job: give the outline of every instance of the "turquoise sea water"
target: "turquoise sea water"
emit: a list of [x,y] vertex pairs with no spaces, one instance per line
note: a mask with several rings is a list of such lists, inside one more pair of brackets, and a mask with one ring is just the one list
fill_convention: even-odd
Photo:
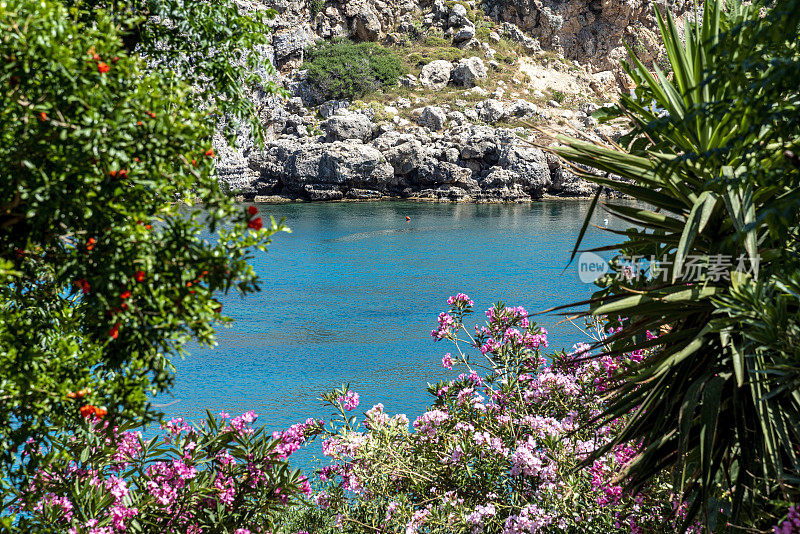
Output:
[[[321,391],[347,383],[362,396],[359,412],[381,401],[389,413],[407,413],[412,420],[430,403],[424,385],[455,373],[441,368],[441,356],[453,348],[444,341],[434,343],[430,335],[439,312],[447,310],[446,297],[462,291],[475,300],[477,321],[494,301],[523,306],[532,312],[589,297],[594,286],[580,282],[576,265],[565,267],[590,202],[584,201],[552,201],[515,205],[438,204],[393,202],[260,205],[260,213],[286,217],[293,233],[277,235],[268,252],[256,258],[254,266],[263,279],[262,292],[243,299],[232,296],[223,300],[226,311],[236,322],[218,333],[218,346],[210,349],[193,347],[189,358],[177,362],[177,380],[172,399],[161,397],[160,402],[177,401],[166,409],[167,413],[195,419],[204,416],[205,408],[237,414],[253,408],[267,428],[280,429],[310,417],[330,417],[317,400]],[[544,316],[536,320],[550,331],[551,348],[569,347],[584,336],[572,326],[554,326],[560,317]],[[585,246],[610,243],[613,237],[591,228],[585,239]],[[598,210],[594,222],[602,227],[604,215]],[[608,227],[622,228],[612,218]]]

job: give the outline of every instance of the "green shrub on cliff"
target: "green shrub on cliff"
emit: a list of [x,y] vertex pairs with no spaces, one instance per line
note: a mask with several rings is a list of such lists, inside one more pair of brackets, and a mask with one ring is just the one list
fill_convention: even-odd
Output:
[[307,80],[325,99],[350,99],[366,95],[379,89],[392,87],[396,85],[400,76],[407,72],[402,60],[392,51],[376,43],[357,43],[347,40],[341,40],[323,44],[311,50],[309,59],[303,65],[308,69]]

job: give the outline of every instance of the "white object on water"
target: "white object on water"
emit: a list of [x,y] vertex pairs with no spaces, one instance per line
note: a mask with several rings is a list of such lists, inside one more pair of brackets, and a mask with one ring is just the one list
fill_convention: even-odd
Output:
[[609,221],[608,218],[604,218],[604,220],[603,221],[605,226],[608,226]]

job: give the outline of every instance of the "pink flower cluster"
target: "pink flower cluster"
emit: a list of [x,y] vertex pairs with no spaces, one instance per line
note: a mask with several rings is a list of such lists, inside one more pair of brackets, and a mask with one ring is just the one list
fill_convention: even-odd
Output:
[[241,435],[248,434],[252,434],[254,431],[251,425],[252,425],[259,416],[253,411],[251,410],[239,416],[233,418],[230,422],[228,429],[236,432]]
[[453,367],[453,363],[454,363],[450,353],[446,353],[442,359],[442,366],[447,369],[452,369]]
[[293,425],[288,429],[281,432],[273,432],[272,437],[279,442],[273,451],[279,460],[287,458],[295,452],[311,437],[319,433],[324,425],[324,421],[308,418],[305,423],[300,423]]
[[[498,306],[486,311],[486,324],[475,327],[475,336],[465,341],[458,340],[454,332],[467,331],[462,322],[473,306],[467,295],[458,294],[447,299],[452,309],[439,315],[438,328],[431,333],[435,340],[450,339],[459,349],[459,361],[471,371],[428,389],[435,394],[434,404],[413,422],[413,433],[396,431],[382,404],[377,404],[365,413],[364,432],[358,432],[348,423],[325,440],[323,452],[341,463],[323,467],[319,479],[327,485],[317,500],[341,522],[359,499],[384,498],[395,505],[385,513],[385,521],[399,521],[397,503],[401,503],[405,523],[394,524],[410,534],[421,531],[501,532],[511,534],[580,530],[603,532],[663,528],[675,497],[667,481],[634,495],[624,492],[621,485],[613,482],[622,467],[639,452],[634,445],[616,447],[591,468],[578,469],[580,463],[612,439],[615,423],[590,430],[585,426],[606,408],[601,393],[619,368],[633,366],[647,354],[625,355],[606,361],[587,358],[593,347],[578,343],[569,354],[542,355],[542,350],[549,344],[546,330],[536,327],[523,307]],[[474,363],[458,343],[468,343],[482,353]],[[442,359],[443,368],[451,369],[455,360],[448,352]],[[578,499],[563,499],[577,493]],[[482,377],[476,369],[487,369]],[[354,490],[356,496],[341,493]]]
[[459,293],[456,295],[450,296],[447,301],[450,306],[463,307],[472,307],[474,304],[472,300],[465,294]]
[[800,506],[793,506],[788,510],[787,519],[780,524],[774,527],[774,534],[800,534]]
[[413,422],[413,427],[420,435],[425,436],[430,439],[436,439],[437,428],[449,417],[447,413],[441,410],[435,409],[425,413]]
[[447,313],[443,312],[438,315],[438,328],[431,331],[431,336],[437,341],[448,337],[452,334],[451,330],[455,327],[456,323],[455,319]]
[[338,400],[342,403],[345,410],[351,411],[357,408],[359,404],[359,393],[352,391],[347,391],[344,396],[340,396]]
[[519,514],[513,514],[508,517],[504,524],[503,534],[534,534],[540,532],[546,527],[550,526],[553,522],[552,515],[548,513],[535,504],[528,504],[522,508]]
[[[133,519],[160,532],[196,534],[217,529],[224,514],[245,516],[249,527],[253,517],[273,515],[274,510],[264,513],[268,507],[274,508],[289,504],[291,498],[301,493],[312,494],[309,480],[290,471],[282,460],[297,449],[303,441],[321,431],[322,423],[312,419],[278,434],[278,444],[270,444],[268,434],[251,426],[258,416],[251,410],[220,425],[211,415],[207,424],[193,427],[180,417],[162,423],[163,432],[157,445],[144,447],[139,432],[120,433],[106,421],[95,420],[59,441],[59,447],[70,452],[47,463],[34,474],[33,481],[21,498],[15,511],[24,514],[24,521],[51,523],[54,513],[66,524],[59,531],[75,534],[117,534],[130,531]],[[98,496],[92,508],[83,505],[87,495]],[[226,528],[234,526],[230,518],[224,519]],[[215,514],[206,514],[207,509],[215,509]],[[269,491],[265,500],[263,493]]]

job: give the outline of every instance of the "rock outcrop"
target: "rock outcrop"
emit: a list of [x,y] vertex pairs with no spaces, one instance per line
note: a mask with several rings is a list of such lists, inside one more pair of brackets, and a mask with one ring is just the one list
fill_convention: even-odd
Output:
[[[526,139],[539,134],[526,127],[534,122],[565,132],[581,131],[585,135],[615,135],[615,130],[599,125],[591,115],[607,95],[616,92],[620,84],[619,58],[624,54],[622,39],[632,43],[644,61],[656,60],[659,54],[654,36],[653,3],[666,0],[494,0],[488,5],[471,0],[452,2],[434,0],[236,0],[248,9],[261,9],[268,5],[277,11],[272,42],[262,53],[278,68],[277,82],[293,95],[287,100],[256,89],[252,92],[270,140],[264,148],[257,148],[243,130],[238,148],[229,147],[219,137],[214,141],[220,155],[218,169],[221,183],[232,193],[248,197],[318,200],[405,198],[434,200],[523,201],[549,195],[581,197],[593,194],[597,188]],[[362,41],[400,43],[406,33],[430,32],[447,45],[437,57],[462,58],[429,60],[421,69],[400,77],[398,94],[380,102],[325,101],[319,90],[306,81],[302,63],[307,49],[320,40],[347,37]],[[495,21],[491,33],[475,21],[478,8]],[[580,98],[569,107],[561,106],[567,94]],[[670,3],[672,12],[684,10],[684,0]],[[576,61],[570,62],[541,50],[550,50]],[[505,69],[505,81],[491,79]],[[509,56],[509,45],[519,57]],[[440,90],[448,96],[437,100]],[[509,76],[508,64],[515,69]]]
[[556,159],[519,137],[519,130],[469,124],[458,125],[439,131],[444,114],[443,109],[429,107],[424,110],[420,120],[434,128],[419,128],[402,132],[391,129],[369,129],[363,114],[343,110],[323,122],[327,134],[314,138],[289,135],[271,142],[262,150],[251,150],[219,176],[230,192],[249,198],[274,197],[311,200],[376,199],[385,197],[436,200],[462,200],[484,202],[532,200],[546,195],[583,196],[594,191],[594,187],[568,171]]

